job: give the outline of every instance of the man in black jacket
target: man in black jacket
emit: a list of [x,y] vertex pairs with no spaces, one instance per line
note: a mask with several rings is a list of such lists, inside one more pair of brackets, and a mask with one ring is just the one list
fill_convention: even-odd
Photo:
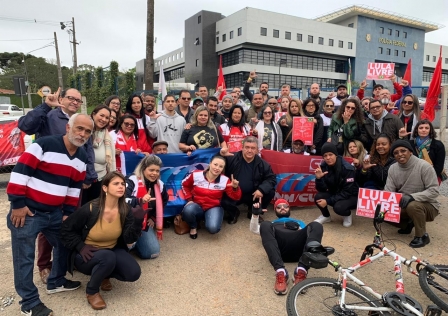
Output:
[[[237,222],[240,212],[237,206],[241,204],[246,204],[249,210],[252,208],[253,201],[261,198],[263,212],[267,211],[267,207],[273,198],[275,193],[275,187],[277,183],[276,176],[268,163],[258,156],[258,142],[256,138],[252,136],[248,136],[243,141],[243,147],[242,151],[232,154],[228,152],[228,148],[221,149],[220,154],[226,158],[226,164],[225,173],[229,178],[233,175],[234,178],[238,180],[243,193],[240,201],[234,201],[224,195],[222,202],[222,207],[229,213],[230,217],[228,221],[229,224],[234,224]],[[250,219],[252,214],[248,210],[248,218]]]

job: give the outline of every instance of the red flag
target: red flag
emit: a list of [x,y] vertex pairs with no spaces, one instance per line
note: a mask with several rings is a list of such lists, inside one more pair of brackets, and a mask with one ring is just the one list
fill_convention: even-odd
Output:
[[441,90],[442,76],[442,65],[441,67],[442,59],[442,46],[440,46],[440,55],[434,71],[433,76],[428,89],[426,100],[423,112],[428,116],[428,119],[432,122],[435,117],[435,107],[438,105],[438,101]]
[[409,59],[406,70],[404,74],[403,79],[404,80],[408,81],[410,87],[412,87],[412,59]]
[[216,91],[218,91],[218,87],[222,87],[222,93],[218,96],[218,100],[221,101],[222,99],[226,94],[226,86],[223,73],[222,64],[222,55],[220,55],[219,70],[218,78],[217,82]]

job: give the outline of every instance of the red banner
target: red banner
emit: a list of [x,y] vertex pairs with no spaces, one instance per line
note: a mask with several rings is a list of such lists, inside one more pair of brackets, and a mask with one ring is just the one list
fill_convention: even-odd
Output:
[[8,123],[0,125],[0,166],[15,165],[21,155],[25,151],[24,138],[25,134],[18,127],[18,121]]
[[303,141],[305,145],[310,146],[314,145],[313,144],[314,121],[314,118],[310,117],[311,118],[305,117],[294,117],[293,120],[293,126],[292,139],[293,141],[298,140],[298,139]]
[[394,75],[394,68],[395,64],[393,63],[368,63],[368,66],[367,75],[366,79],[371,80],[387,80],[392,76]]
[[376,204],[381,203],[381,211],[387,211],[384,219],[387,221],[399,223],[400,219],[400,210],[399,203],[401,199],[402,195],[401,193],[390,192],[386,191],[382,191],[370,189],[360,188],[358,195],[358,202],[356,215],[366,217],[373,218],[375,213]]

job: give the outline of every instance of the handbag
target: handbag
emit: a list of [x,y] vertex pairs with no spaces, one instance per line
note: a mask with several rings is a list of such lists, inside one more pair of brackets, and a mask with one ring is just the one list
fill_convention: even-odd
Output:
[[[423,159],[429,163],[433,166],[432,160],[430,158],[428,152],[426,148],[423,148],[422,151]],[[441,177],[442,181],[444,181],[448,179],[448,175],[445,169],[446,168],[444,168],[441,173]]]
[[174,227],[175,233],[181,235],[186,234],[190,232],[190,228],[187,222],[183,221],[182,216],[181,214],[177,214],[174,219]]

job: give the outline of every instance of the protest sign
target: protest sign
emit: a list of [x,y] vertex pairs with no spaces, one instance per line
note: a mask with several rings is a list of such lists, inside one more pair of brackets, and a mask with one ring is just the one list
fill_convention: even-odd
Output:
[[385,215],[385,220],[387,221],[399,223],[400,219],[400,210],[399,203],[401,199],[402,195],[401,193],[392,192],[375,190],[371,189],[360,188],[358,195],[358,203],[357,208],[356,215],[366,217],[373,218],[375,213],[376,204],[381,203],[381,211],[388,211]]
[[309,146],[313,145],[313,140],[314,122],[314,118],[310,117],[294,117],[293,120],[293,124],[292,141],[299,139],[303,141],[305,145]]
[[394,75],[394,68],[395,64],[393,63],[368,63],[367,75],[366,79],[371,80],[387,80],[392,76]]
[[2,124],[0,126],[0,166],[12,165],[16,164],[18,160],[21,155],[25,150],[24,137],[25,133],[21,131],[18,127],[18,121],[13,121],[13,122]]
[[229,136],[229,140],[227,143],[229,150],[229,152],[234,153],[242,150],[242,142],[246,136],[242,134],[234,134],[236,135],[231,135]]

